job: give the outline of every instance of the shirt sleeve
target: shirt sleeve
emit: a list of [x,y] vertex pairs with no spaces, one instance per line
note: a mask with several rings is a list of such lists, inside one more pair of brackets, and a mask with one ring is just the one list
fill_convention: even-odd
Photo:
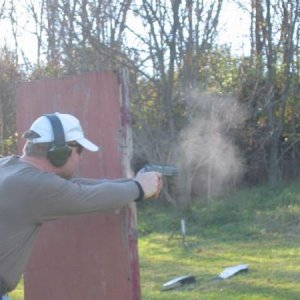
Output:
[[129,182],[133,180],[133,179],[124,178],[110,179],[103,179],[85,178],[73,178],[70,180],[74,183],[78,183],[88,185],[92,185],[104,183],[110,182],[113,183],[120,183]]
[[45,221],[56,219],[63,216],[101,211],[110,211],[122,208],[139,197],[139,190],[135,182],[127,179],[123,181],[105,180],[94,181],[84,180],[66,180],[54,174],[42,173],[36,178],[38,184],[34,187],[30,197],[31,209],[34,222],[41,223]]

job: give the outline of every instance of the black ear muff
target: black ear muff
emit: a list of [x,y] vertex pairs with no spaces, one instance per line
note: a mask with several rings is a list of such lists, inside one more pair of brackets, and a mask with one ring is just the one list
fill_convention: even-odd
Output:
[[54,166],[59,167],[63,166],[67,161],[69,156],[70,156],[72,149],[69,147],[68,146],[62,147],[54,145],[48,150],[47,157],[48,159]]
[[59,167],[63,166],[67,161],[69,156],[71,155],[72,149],[71,147],[67,145],[62,124],[59,118],[54,114],[49,114],[45,115],[49,120],[53,129],[54,139],[53,143],[50,146],[47,155],[48,160],[54,165],[54,166]]

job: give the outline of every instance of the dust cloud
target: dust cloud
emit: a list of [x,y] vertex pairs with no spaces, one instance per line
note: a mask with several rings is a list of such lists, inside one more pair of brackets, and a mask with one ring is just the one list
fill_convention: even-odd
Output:
[[206,198],[210,198],[215,195],[217,195],[236,185],[243,173],[243,160],[236,144],[236,132],[242,125],[246,117],[246,112],[237,101],[234,97],[213,96],[208,94],[190,96],[190,113],[188,126],[181,132],[179,140],[179,146],[176,154],[177,162],[184,175],[185,193]]

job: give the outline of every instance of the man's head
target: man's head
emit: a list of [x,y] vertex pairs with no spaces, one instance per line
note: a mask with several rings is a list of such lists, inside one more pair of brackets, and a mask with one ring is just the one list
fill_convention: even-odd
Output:
[[[78,166],[78,159],[74,160],[74,156],[79,156],[83,148],[94,152],[99,150],[99,147],[85,138],[82,128],[78,119],[69,114],[54,113],[56,114],[45,115],[40,117],[36,120],[34,122],[28,131],[23,134],[23,135],[27,140],[24,150],[25,155],[32,157],[46,158],[59,172],[66,171],[68,166],[68,173],[74,173],[74,163],[76,160]],[[70,177],[74,174],[69,174],[63,177]]]

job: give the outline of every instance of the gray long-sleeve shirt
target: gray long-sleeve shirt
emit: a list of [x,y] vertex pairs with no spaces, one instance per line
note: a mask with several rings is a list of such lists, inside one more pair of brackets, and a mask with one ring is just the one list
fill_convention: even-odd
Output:
[[18,156],[14,156],[0,159],[0,275],[8,291],[14,290],[23,272],[43,222],[56,219],[64,216],[99,211],[108,211],[123,207],[139,197],[139,190],[136,184],[133,180],[116,181],[112,180],[77,179],[69,180],[64,179],[52,173],[42,171],[27,163],[20,160]]

